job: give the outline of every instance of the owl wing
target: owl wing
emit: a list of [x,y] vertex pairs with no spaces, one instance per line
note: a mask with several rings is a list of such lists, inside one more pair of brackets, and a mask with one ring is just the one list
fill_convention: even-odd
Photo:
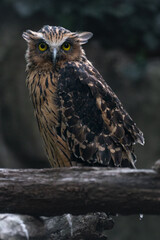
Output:
[[81,63],[68,63],[60,72],[58,86],[58,93],[60,97],[61,125],[61,136],[65,139],[72,154],[72,158],[78,160],[83,161],[87,164],[110,166],[123,166],[134,167],[135,156],[133,152],[133,144],[137,142],[143,144],[144,142],[143,135],[126,111],[124,110],[122,105],[118,98],[106,83],[96,69],[92,65],[88,65]]

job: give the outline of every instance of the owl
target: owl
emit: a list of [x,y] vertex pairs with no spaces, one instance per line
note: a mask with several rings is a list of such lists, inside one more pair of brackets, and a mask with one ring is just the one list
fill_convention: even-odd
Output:
[[134,153],[133,146],[136,143],[144,144],[143,134],[138,128],[124,108],[116,95],[108,85],[97,70],[87,58],[82,45],[87,43],[93,34],[90,32],[72,32],[62,27],[52,26],[47,25],[37,32],[29,30],[23,33],[23,37],[26,41],[28,46],[26,53],[26,60],[27,64],[26,69],[27,75],[26,82],[33,105],[35,114],[40,132],[42,136],[49,161],[52,167],[89,166],[127,167],[134,168],[136,158]]

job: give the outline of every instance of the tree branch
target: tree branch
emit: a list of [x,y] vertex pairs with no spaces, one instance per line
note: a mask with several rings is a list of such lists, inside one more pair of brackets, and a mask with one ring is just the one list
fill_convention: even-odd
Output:
[[42,170],[32,169],[22,170],[0,169],[0,213],[15,213],[42,216],[52,216],[61,215],[65,213],[69,213],[77,215],[92,212],[104,212],[112,214],[120,213],[121,214],[160,214],[160,176],[159,171],[151,170],[109,169],[104,168],[82,167],[80,168],[43,169]]
[[68,239],[73,240],[89,239],[96,240],[107,240],[106,231],[112,229],[114,224],[113,220],[104,213],[92,213],[92,214],[73,216],[70,214],[65,214],[61,216],[53,217],[44,217],[36,218],[32,216],[11,214],[0,214],[0,232],[1,240],[5,240],[12,239],[20,240],[24,239],[33,240],[37,239],[40,240],[64,240]]

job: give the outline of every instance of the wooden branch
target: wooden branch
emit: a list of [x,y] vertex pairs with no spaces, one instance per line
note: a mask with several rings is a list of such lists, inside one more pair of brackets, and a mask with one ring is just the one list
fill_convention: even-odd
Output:
[[121,214],[160,214],[160,175],[158,171],[152,170],[147,170],[113,169],[109,170],[105,168],[82,167],[80,168],[43,169],[42,170],[32,169],[23,170],[0,169],[0,213],[14,213],[44,216],[52,216],[61,215],[65,213],[69,213],[77,215],[92,212],[104,212],[112,214],[120,213]]
[[65,214],[61,216],[53,217],[44,217],[36,218],[32,216],[11,214],[0,214],[0,232],[1,240],[15,239],[18,240],[26,239],[31,240],[39,239],[52,240],[50,239],[59,240],[64,240],[68,239],[73,240],[87,239],[98,240],[107,240],[106,231],[112,229],[114,224],[113,220],[104,213],[92,213],[92,214],[73,216],[70,214]]
[[83,239],[102,240],[107,240],[106,231],[112,229],[114,224],[112,219],[108,217],[105,213],[97,213],[93,214],[92,212],[92,214],[73,216],[69,214],[65,214],[65,215],[52,218],[45,220],[45,229],[50,232],[50,234],[54,240],[61,240],[72,239],[79,240]]

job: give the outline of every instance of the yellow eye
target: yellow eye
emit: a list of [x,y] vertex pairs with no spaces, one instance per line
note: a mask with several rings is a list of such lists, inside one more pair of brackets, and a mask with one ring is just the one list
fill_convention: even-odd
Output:
[[38,45],[39,50],[43,52],[47,50],[48,46],[46,43],[43,42]]
[[63,42],[62,49],[65,51],[69,51],[71,47],[71,44],[67,42],[65,42],[64,44]]

